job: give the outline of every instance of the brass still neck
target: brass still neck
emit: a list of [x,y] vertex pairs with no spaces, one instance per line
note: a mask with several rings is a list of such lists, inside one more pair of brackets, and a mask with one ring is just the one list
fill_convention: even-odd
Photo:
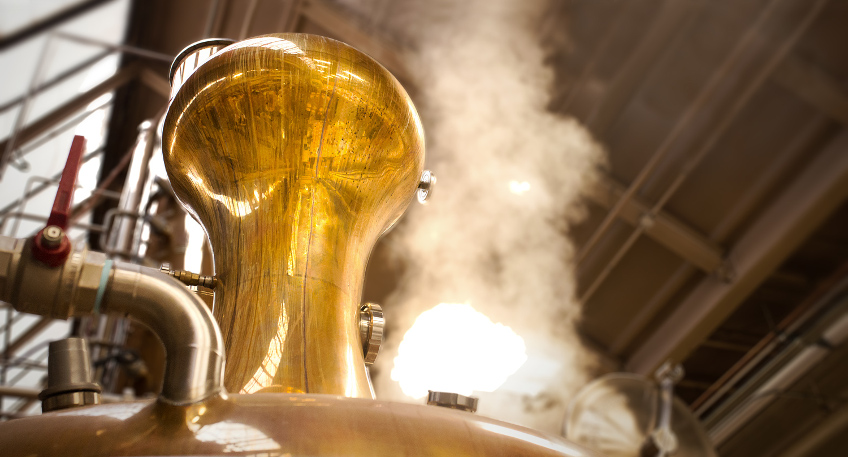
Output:
[[[306,179],[301,188],[282,197],[289,197],[287,202],[266,201],[266,210],[260,215],[235,218],[233,227],[229,225],[210,230],[220,284],[216,289],[214,314],[220,325],[230,355],[225,380],[228,389],[242,393],[251,393],[264,389],[336,394],[354,397],[368,397],[372,395],[365,369],[358,329],[359,302],[365,265],[373,239],[363,239],[348,222],[352,217],[335,205],[325,185]],[[262,222],[260,218],[270,221],[293,221],[288,225]]]
[[271,391],[325,393],[355,397],[373,397],[364,362],[358,327],[359,306],[366,261],[377,238],[400,217],[415,193],[424,158],[423,134],[418,116],[405,91],[387,71],[369,57],[337,41],[311,35],[285,34],[253,38],[233,45],[214,55],[183,81],[169,107],[163,130],[164,159],[174,190],[187,209],[201,221],[212,243],[218,280],[213,311],[223,334],[227,352],[225,387],[231,392]]

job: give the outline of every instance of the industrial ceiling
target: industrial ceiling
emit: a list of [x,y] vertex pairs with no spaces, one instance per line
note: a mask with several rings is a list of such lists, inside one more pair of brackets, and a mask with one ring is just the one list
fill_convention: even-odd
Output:
[[[848,451],[848,374],[844,333],[838,328],[848,309],[848,68],[843,49],[848,40],[848,3],[836,0],[687,0],[599,1],[549,1],[537,33],[555,77],[548,110],[581,121],[607,153],[600,180],[586,197],[586,219],[567,230],[573,241],[577,296],[582,303],[581,338],[610,362],[606,370],[625,370],[649,376],[667,360],[683,364],[686,374],[676,390],[707,426],[722,455],[841,455]],[[283,30],[316,33],[343,40],[379,60],[418,98],[416,69],[403,59],[406,43],[378,30],[369,14],[397,14],[404,7],[383,2],[335,2],[311,0],[152,0],[131,2],[126,32],[118,71],[94,88],[20,126],[15,146],[34,141],[105,93],[115,90],[104,148],[100,184],[119,192],[138,125],[162,112],[168,96],[168,58],[198,39],[212,36],[239,39]],[[67,22],[107,7],[110,1],[81,1],[0,37],[0,50],[7,52]],[[386,247],[376,247],[364,293],[368,299],[385,300],[400,279],[403,266],[387,262]],[[93,224],[101,222],[108,204],[94,209]],[[8,154],[7,139],[0,146],[0,153]],[[99,238],[92,234],[88,239],[96,248]]]

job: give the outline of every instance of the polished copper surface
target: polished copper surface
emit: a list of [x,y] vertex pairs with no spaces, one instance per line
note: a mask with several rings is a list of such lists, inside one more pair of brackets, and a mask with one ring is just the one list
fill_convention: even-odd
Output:
[[506,456],[551,456],[556,455],[589,456],[593,454],[558,437],[455,410],[433,406],[403,404],[323,395],[290,394],[255,394],[251,395],[233,395],[190,407],[176,407],[148,401],[83,407],[4,423],[0,435],[0,450],[4,456],[149,455],[186,455],[327,456],[331,455],[362,456],[390,455],[463,456],[501,455]]
[[204,226],[213,248],[218,286],[215,290],[214,313],[226,343],[227,361],[224,384],[230,392],[278,391],[334,394],[352,397],[372,397],[359,338],[358,313],[365,266],[376,239],[401,216],[415,194],[424,161],[423,133],[418,116],[407,94],[393,76],[371,58],[342,43],[322,37],[300,34],[281,34],[254,38],[230,45],[198,68],[177,91],[165,119],[163,141],[165,163],[176,194]]

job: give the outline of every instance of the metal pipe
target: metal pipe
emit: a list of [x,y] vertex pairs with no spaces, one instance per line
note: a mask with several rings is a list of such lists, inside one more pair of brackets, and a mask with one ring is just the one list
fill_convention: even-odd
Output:
[[769,363],[756,373],[726,402],[714,411],[705,421],[709,428],[709,434],[714,443],[721,444],[733,435],[753,417],[767,407],[773,400],[775,395],[783,392],[826,357],[833,349],[848,340],[848,295],[844,291],[835,298],[836,303],[819,320],[809,332],[793,341]]
[[120,45],[64,32],[56,32],[56,36],[73,41],[84,44],[102,47],[106,49],[123,52],[145,58],[162,61],[170,63],[174,57],[167,54],[127,45]]
[[14,45],[62,25],[106,3],[112,2],[114,0],[90,0],[88,1],[73,2],[72,6],[62,7],[56,9],[54,14],[32,21],[28,25],[4,34],[0,39],[0,50],[5,50]]
[[773,13],[780,1],[776,0],[769,3],[762,11],[754,23],[747,31],[739,43],[711,77],[693,102],[680,118],[662,144],[654,153],[618,201],[613,207],[576,256],[576,265],[580,266],[584,261],[603,235],[607,232],[627,203],[648,179],[666,156],[672,151],[672,147],[686,128],[703,109],[703,105],[713,98],[720,85],[725,82],[727,73],[738,63],[745,61],[745,53],[752,43],[757,43],[761,34],[760,30]]
[[680,361],[686,357],[723,322],[738,305],[823,222],[831,215],[848,196],[848,156],[844,152],[848,142],[848,134],[837,136],[803,171],[794,181],[786,185],[782,193],[766,207],[729,252],[727,257],[733,260],[734,280],[730,283],[724,283],[710,277],[704,279],[688,295],[634,351],[626,363],[627,369],[639,373],[648,373],[669,359]]
[[839,291],[848,289],[848,263],[844,263],[840,269],[807,299],[788,315],[753,347],[746,351],[743,357],[739,360],[714,383],[709,386],[690,406],[697,416],[701,416],[738,383],[764,359],[772,353],[782,342],[783,335],[792,333],[811,318],[810,314],[816,312],[833,296],[829,293],[833,290]]
[[[141,207],[142,197],[149,170],[149,162],[153,152],[156,120],[145,120],[138,126],[138,135],[133,150],[133,157],[130,163],[123,189],[113,224],[109,233],[106,238],[105,243],[101,248],[108,253],[126,254],[124,260],[130,260],[134,255],[133,243]],[[126,218],[128,214],[133,216]]]
[[166,366],[160,399],[173,404],[188,404],[203,400],[222,391],[224,354],[223,340],[209,309],[197,296],[173,278],[166,278],[157,270],[123,262],[117,262],[103,298],[103,311],[125,314],[146,325],[159,337],[166,349]]
[[218,15],[218,12],[220,4],[220,0],[212,0],[208,13],[206,21],[202,38],[207,38],[212,36],[212,31],[215,20]]
[[[750,214],[755,204],[762,201],[767,191],[772,188],[781,178],[784,172],[800,154],[806,152],[810,143],[821,137],[829,127],[829,119],[820,115],[815,117],[802,128],[799,134],[776,155],[766,169],[760,173],[745,194],[737,201],[729,212],[707,238],[722,243],[730,232],[737,228],[743,219]],[[610,346],[610,351],[614,354],[620,354],[657,314],[674,294],[697,272],[691,263],[684,261],[646,304],[618,335]]]
[[781,457],[802,457],[812,455],[825,443],[836,436],[841,436],[848,424],[848,405],[844,405],[835,412],[828,416],[821,422],[816,424],[815,428],[802,438],[796,441],[779,456]]
[[[54,77],[35,88],[32,95],[37,95],[46,90],[60,83],[82,71],[112,54],[115,51],[109,50],[105,50],[67,70]],[[0,114],[20,104],[26,99],[26,95],[22,95],[5,103],[0,106]]]
[[[91,89],[74,97],[38,119],[29,123],[20,130],[14,143],[17,147],[21,147],[51,130],[57,125],[71,116],[75,115],[104,94],[110,92],[134,79],[138,74],[140,66],[139,62],[133,62],[120,69],[114,74]],[[8,138],[0,143],[0,153],[6,150],[12,138]],[[4,163],[8,162],[10,157],[5,155],[0,158]]]
[[35,72],[22,102],[21,108],[17,114],[14,125],[7,141],[0,157],[0,179],[5,173],[6,166],[14,159],[12,153],[17,143],[19,135],[24,125],[32,100],[41,81],[46,71],[47,63],[50,59],[48,57],[54,49],[54,34],[50,33],[47,37],[37,62]]
[[[86,110],[65,123],[43,134],[36,140],[30,142],[25,146],[18,148],[14,151],[17,159],[22,160],[24,156],[63,133],[69,129],[78,125],[92,114],[102,109],[110,107],[113,103],[111,99],[91,109]],[[101,146],[98,150],[103,150]]]
[[102,179],[97,187],[88,198],[79,203],[72,211],[71,223],[75,223],[78,219],[82,217],[100,203],[104,196],[103,192],[107,190],[115,179],[119,176],[128,165],[133,155],[133,151],[131,148],[121,159],[119,163],[111,170],[109,175]]
[[0,299],[12,304],[16,310],[56,318],[92,315],[103,313],[131,317],[148,326],[162,341],[167,357],[162,391],[158,399],[167,404],[184,405],[199,402],[223,392],[224,346],[220,331],[205,303],[175,279],[163,275],[157,270],[123,262],[114,263],[101,253],[82,250],[74,253],[59,267],[50,267],[32,258],[30,240],[0,236]]
[[[46,222],[48,218],[44,216],[29,214],[25,212],[25,208],[30,199],[43,190],[52,185],[59,185],[58,177],[50,178],[46,178],[39,176],[30,176],[27,180],[23,196],[11,204],[7,208],[13,205],[19,206],[19,210],[11,213],[4,212],[0,213],[0,235],[11,218],[15,222],[8,236],[16,236],[19,228],[21,219],[25,219]],[[75,222],[72,226],[85,229],[98,231],[102,230],[101,226],[79,223]],[[103,189],[102,194],[105,198],[116,199],[120,198],[120,193]],[[35,190],[31,189],[34,182],[42,183]],[[85,189],[83,186],[77,185],[75,189]],[[87,161],[87,158],[83,158],[83,163]]]
[[0,395],[6,396],[10,396],[22,398],[28,398],[37,399],[40,392],[39,389],[24,388],[2,385],[4,386],[0,386]]
[[[4,216],[12,210],[33,196],[48,188],[52,184],[58,184],[60,178],[62,173],[60,171],[51,178],[45,178],[41,185],[40,185],[26,193],[20,198],[10,203],[1,209],[0,210],[0,217]],[[98,149],[87,154],[82,159],[82,164],[86,163],[87,161],[103,152],[103,148],[98,148]],[[0,229],[2,229],[2,225],[0,225]]]
[[[580,300],[585,304],[646,229],[653,221],[689,175],[713,148],[773,72],[803,35],[822,9],[826,1],[819,0],[777,50],[735,100],[728,111],[721,118],[718,125],[707,139],[685,163],[670,186],[668,186],[656,203],[643,217],[643,222],[635,229],[583,295]],[[608,219],[617,217],[659,161],[654,161],[655,157],[663,158],[664,152],[653,157],[643,171],[631,185],[580,253],[577,260],[578,266],[586,255],[609,227]],[[730,278],[719,278],[725,281]]]
[[[21,220],[26,220],[38,222],[46,222],[49,218],[43,215],[19,212],[15,212],[6,215],[6,219],[13,219],[16,223]],[[91,232],[100,233],[104,231],[104,227],[100,225],[75,222],[70,228],[77,228]]]
[[250,0],[250,2],[245,13],[245,18],[243,21],[240,31],[238,40],[240,41],[246,39],[248,35],[251,24],[252,26],[253,19],[258,2],[258,0]]

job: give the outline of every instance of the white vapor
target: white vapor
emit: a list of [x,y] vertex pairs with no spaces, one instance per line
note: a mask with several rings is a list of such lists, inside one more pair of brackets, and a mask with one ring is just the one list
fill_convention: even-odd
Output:
[[[391,333],[379,356],[374,386],[379,399],[411,401],[390,376],[402,337],[421,313],[443,303],[467,303],[493,321],[510,327],[526,344],[527,361],[494,393],[473,393],[480,398],[479,414],[551,432],[558,432],[569,398],[586,382],[597,359],[580,341],[574,328],[580,317],[568,230],[584,216],[580,198],[593,184],[598,166],[603,163],[603,151],[577,121],[547,110],[554,73],[547,65],[538,29],[549,4],[545,1],[433,1],[347,0],[339,2],[366,20],[376,33],[392,37],[407,49],[403,56],[414,79],[415,100],[423,119],[427,141],[427,166],[439,179],[427,206],[414,205],[388,241],[403,255],[407,268],[402,282],[386,302],[386,314]],[[458,342],[464,339],[446,330],[432,337]],[[451,352],[437,355],[449,359]]]

